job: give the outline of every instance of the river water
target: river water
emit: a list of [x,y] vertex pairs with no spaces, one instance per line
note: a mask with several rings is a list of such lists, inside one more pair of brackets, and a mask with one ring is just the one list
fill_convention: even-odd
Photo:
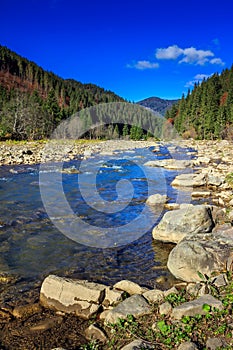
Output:
[[[128,279],[147,286],[155,286],[156,279],[162,276],[166,279],[172,279],[166,267],[167,257],[173,245],[152,241],[151,229],[159,222],[164,212],[162,208],[149,208],[145,203],[148,195],[156,193],[165,194],[169,197],[169,202],[189,202],[190,193],[179,191],[171,187],[170,183],[178,173],[175,171],[145,167],[144,163],[149,160],[162,159],[171,157],[167,147],[163,146],[158,153],[153,153],[151,149],[136,149],[129,151],[119,151],[112,155],[96,155],[87,160],[78,159],[62,164],[62,173],[60,164],[53,164],[49,163],[42,166],[36,165],[4,166],[0,167],[0,196],[1,200],[0,215],[0,272],[15,274],[25,280],[40,279],[51,273],[110,284],[123,279]],[[63,192],[65,200],[73,214],[78,220],[71,231],[72,223],[56,190],[61,179]],[[187,150],[177,149],[176,154],[184,155]],[[74,170],[79,169],[79,174]]]

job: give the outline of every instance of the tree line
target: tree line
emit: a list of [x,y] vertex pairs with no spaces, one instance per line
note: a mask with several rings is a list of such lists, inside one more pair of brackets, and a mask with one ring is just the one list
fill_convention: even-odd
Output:
[[229,69],[223,70],[221,74],[216,73],[207,79],[204,79],[201,84],[196,82],[192,91],[188,91],[187,96],[183,95],[181,100],[176,104],[173,105],[171,109],[167,111],[166,116],[170,123],[174,125],[179,134],[186,138],[190,137],[200,139],[233,138],[233,66]]

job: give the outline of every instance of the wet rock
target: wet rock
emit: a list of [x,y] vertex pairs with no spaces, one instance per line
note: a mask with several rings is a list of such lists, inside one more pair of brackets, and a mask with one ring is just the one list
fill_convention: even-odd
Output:
[[170,252],[167,265],[171,273],[177,278],[189,282],[197,282],[201,280],[197,273],[198,271],[209,276],[215,272],[220,272],[225,269],[228,259],[232,255],[233,245],[233,227],[219,227],[219,228],[211,233],[200,233],[197,235],[188,235]]
[[126,292],[131,295],[138,294],[143,294],[147,289],[141,287],[141,286],[134,282],[127,280],[122,280],[118,282],[114,285],[115,290],[116,289],[118,289]]
[[119,304],[113,309],[109,311],[108,312],[105,319],[105,322],[112,323],[116,323],[120,317],[122,319],[127,319],[127,315],[132,315],[136,317],[142,316],[150,313],[151,311],[150,307],[146,300],[142,296],[138,295],[133,295],[125,300]]
[[54,275],[49,275],[44,281],[41,288],[40,295],[40,300],[43,306],[51,308],[69,313],[74,312],[79,316],[85,318],[89,318],[98,311],[100,305],[104,298],[106,286],[99,284],[91,282],[77,280],[73,280],[59,277]]
[[105,343],[107,341],[107,337],[104,331],[94,324],[91,324],[85,331],[85,335],[86,339],[91,340],[97,340],[101,342],[101,343]]
[[177,243],[181,241],[185,236],[192,234],[198,234],[201,232],[210,232],[214,226],[213,222],[210,208],[206,206],[202,205],[197,205],[172,211],[165,213],[165,214],[159,224],[153,229],[152,234],[154,239],[160,241]]
[[142,340],[135,340],[133,341],[127,345],[120,349],[123,350],[147,350],[154,349],[154,346],[149,344],[149,343]]
[[218,310],[223,310],[223,305],[221,301],[215,298],[211,295],[210,294],[206,294],[206,295],[199,297],[199,298],[192,301],[186,302],[172,309],[171,317],[175,319],[180,319],[184,316],[194,316],[198,314],[203,315],[207,314],[205,313],[207,312],[203,309],[203,305],[207,304],[208,305],[215,308],[220,309]]
[[157,194],[153,194],[155,195],[150,195],[147,200],[146,203],[149,205],[163,205],[167,200],[167,196],[165,195]]

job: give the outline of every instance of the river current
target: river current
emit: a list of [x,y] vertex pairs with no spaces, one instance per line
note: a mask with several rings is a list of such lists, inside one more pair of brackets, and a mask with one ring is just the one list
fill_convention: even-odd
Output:
[[[168,255],[173,245],[153,241],[151,233],[152,229],[160,220],[164,212],[163,208],[159,210],[148,206],[145,202],[148,196],[155,193],[166,194],[171,202],[188,202],[191,193],[179,191],[169,185],[178,172],[159,168],[144,167],[144,163],[149,160],[162,159],[171,157],[167,147],[161,146],[159,152],[155,153],[150,149],[136,149],[128,151],[120,151],[110,155],[96,155],[87,160],[76,159],[62,164],[62,173],[59,165],[49,163],[42,166],[36,165],[4,166],[0,167],[0,196],[1,200],[0,215],[0,272],[15,274],[23,279],[41,279],[51,273],[110,284],[123,279],[128,279],[147,286],[154,286],[157,277],[171,278],[166,266]],[[74,215],[79,219],[71,234],[71,224],[67,219],[67,213],[63,211],[64,207],[56,192],[56,182],[62,178],[62,186],[65,199]],[[177,148],[176,153],[181,155],[185,154],[187,150]],[[48,201],[53,209],[50,214],[47,209]],[[41,190],[46,196],[46,204],[41,194]]]

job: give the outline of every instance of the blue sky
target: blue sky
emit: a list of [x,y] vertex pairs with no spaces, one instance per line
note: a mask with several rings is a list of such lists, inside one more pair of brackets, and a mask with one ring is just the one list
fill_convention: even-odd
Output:
[[233,63],[232,39],[233,35],[233,0],[215,0],[189,0],[184,1],[174,0],[133,0],[95,0],[7,0],[0,3],[1,16],[0,27],[0,44],[6,46],[21,55],[35,62],[47,70],[51,71],[64,78],[72,78],[85,83],[91,82],[110,90],[131,101],[137,101],[147,97],[156,96],[169,99],[181,97],[182,93],[187,93],[188,87],[192,88],[194,81],[199,81],[215,72],[220,72],[225,68],[230,68]]

